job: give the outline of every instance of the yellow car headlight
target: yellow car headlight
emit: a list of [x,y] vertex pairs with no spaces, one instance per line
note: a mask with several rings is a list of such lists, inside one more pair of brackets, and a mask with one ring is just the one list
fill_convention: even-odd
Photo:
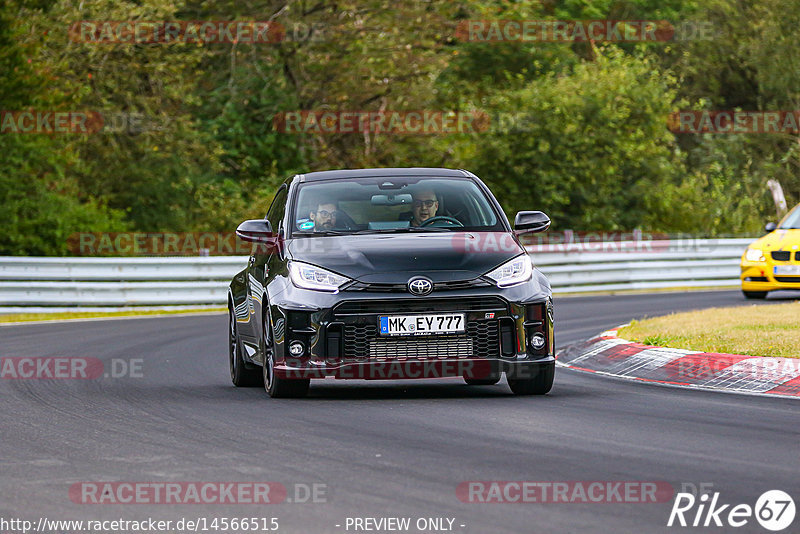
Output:
[[762,250],[758,249],[754,249],[748,248],[745,254],[745,260],[749,262],[764,262],[765,258]]

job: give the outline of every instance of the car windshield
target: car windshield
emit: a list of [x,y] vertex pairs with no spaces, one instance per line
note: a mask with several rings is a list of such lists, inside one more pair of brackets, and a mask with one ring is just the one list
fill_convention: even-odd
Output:
[[312,182],[300,184],[293,210],[293,236],[416,232],[477,231],[504,231],[502,223],[488,198],[475,182],[467,178],[380,177],[375,178]]
[[780,229],[800,229],[800,205],[799,205],[793,209],[779,226]]

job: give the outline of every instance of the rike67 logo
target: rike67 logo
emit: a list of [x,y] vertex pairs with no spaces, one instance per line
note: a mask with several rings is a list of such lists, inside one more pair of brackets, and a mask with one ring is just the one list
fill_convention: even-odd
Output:
[[796,513],[795,503],[790,495],[780,490],[769,490],[760,495],[753,506],[743,503],[733,505],[721,501],[719,492],[703,493],[698,497],[693,493],[681,492],[677,494],[667,523],[668,527],[676,526],[685,527],[728,527],[739,528],[752,523],[753,519],[765,529],[775,532],[783,531],[793,523]]

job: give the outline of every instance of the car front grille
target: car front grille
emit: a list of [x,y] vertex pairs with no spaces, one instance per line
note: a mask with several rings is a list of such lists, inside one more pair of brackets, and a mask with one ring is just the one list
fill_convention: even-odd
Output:
[[789,283],[800,283],[800,276],[775,276],[775,280],[778,282]]
[[771,255],[773,260],[778,261],[789,261],[791,256],[791,252],[787,251],[772,251]]
[[499,356],[500,352],[499,329],[497,320],[488,320],[484,321],[468,321],[465,334],[430,335],[424,336],[379,336],[377,326],[373,324],[344,326],[343,351],[344,361],[427,360],[465,358],[490,358]]
[[[408,293],[407,283],[395,284],[356,282],[347,286],[344,290],[349,291],[391,292],[392,293]],[[447,291],[469,289],[484,287],[489,287],[493,284],[479,278],[471,280],[461,281],[438,282],[434,284],[433,291]]]

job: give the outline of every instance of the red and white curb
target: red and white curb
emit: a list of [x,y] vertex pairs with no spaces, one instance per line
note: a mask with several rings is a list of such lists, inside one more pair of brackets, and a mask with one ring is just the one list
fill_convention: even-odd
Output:
[[711,353],[652,346],[620,339],[617,335],[620,326],[602,333],[598,336],[587,341],[567,347],[558,354],[557,366],[634,380],[694,388],[730,391],[743,393],[800,397],[800,358],[760,357],[718,353]]

